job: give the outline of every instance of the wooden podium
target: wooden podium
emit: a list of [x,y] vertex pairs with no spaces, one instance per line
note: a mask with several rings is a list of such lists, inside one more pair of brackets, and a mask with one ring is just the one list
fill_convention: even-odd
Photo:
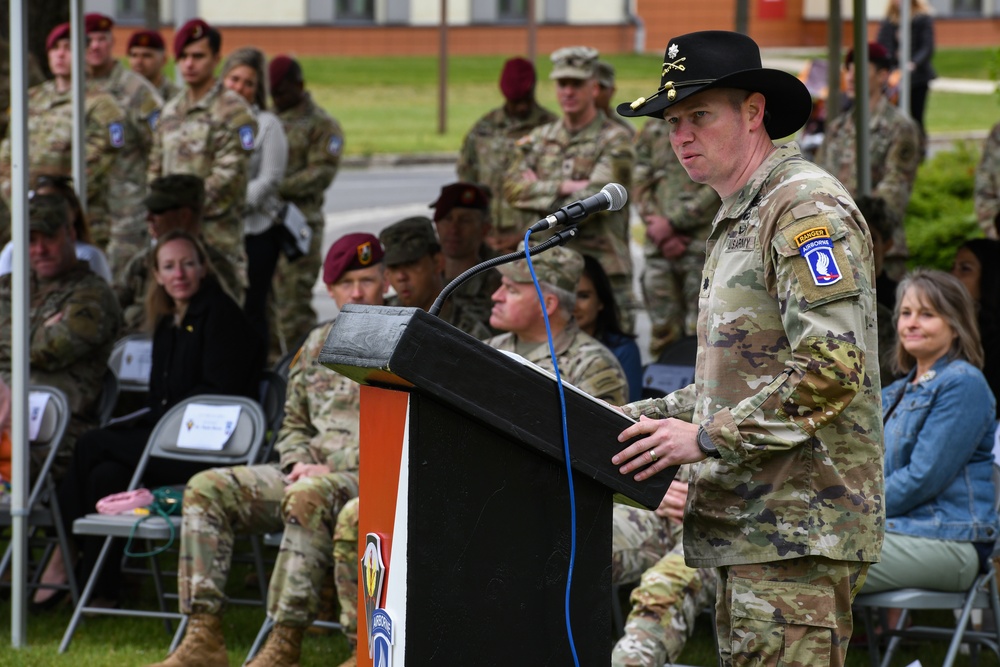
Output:
[[[554,380],[418,309],[347,305],[337,318],[320,356],[320,363],[361,383],[358,663],[377,667],[443,665],[572,665],[565,624],[565,587],[569,560],[571,523],[568,483],[564,464],[558,391]],[[641,484],[619,473],[609,459],[622,448],[615,438],[631,421],[595,400],[566,389],[567,417],[576,501],[577,546],[570,600],[570,619],[578,657],[582,665],[608,664],[611,646],[611,497],[617,492],[652,509],[661,501],[676,469],[670,469]]]

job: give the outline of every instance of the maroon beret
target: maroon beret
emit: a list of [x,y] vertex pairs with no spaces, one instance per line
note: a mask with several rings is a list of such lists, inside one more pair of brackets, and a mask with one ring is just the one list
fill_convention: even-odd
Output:
[[185,46],[192,42],[203,38],[207,36],[211,28],[206,22],[201,19],[191,19],[180,28],[175,35],[173,45],[175,57],[179,57]]
[[87,13],[84,18],[85,32],[87,34],[94,32],[106,32],[111,30],[114,26],[114,22],[111,17],[98,13]]
[[[876,42],[868,42],[868,58],[869,62],[882,69],[889,69],[893,67],[892,58],[886,49],[880,44]],[[854,50],[850,49],[845,57],[845,64],[849,65],[854,62]]]
[[486,190],[477,184],[464,182],[457,182],[443,187],[437,200],[429,206],[435,209],[434,220],[436,222],[446,216],[455,207],[475,209],[486,211],[489,207],[490,195]]
[[533,64],[524,58],[512,58],[505,63],[500,80],[500,88],[505,98],[511,101],[520,100],[533,91],[536,83],[536,73]]
[[133,33],[130,37],[127,46],[127,51],[134,47],[150,48],[156,50],[165,51],[165,44],[163,39],[159,32],[151,30],[141,30]]
[[268,75],[269,84],[272,90],[277,87],[282,83],[292,67],[295,61],[291,57],[282,54],[275,57],[270,61]]
[[368,233],[353,233],[342,237],[332,245],[327,253],[323,267],[323,282],[328,285],[336,283],[346,272],[370,267],[381,262],[384,254],[382,247],[377,237]]
[[67,22],[55,26],[50,32],[46,40],[46,51],[52,50],[57,42],[62,39],[70,39],[70,24]]

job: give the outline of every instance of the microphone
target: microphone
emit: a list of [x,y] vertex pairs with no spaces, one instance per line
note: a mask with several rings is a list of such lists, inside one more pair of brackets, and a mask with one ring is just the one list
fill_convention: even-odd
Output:
[[626,189],[618,183],[609,183],[598,193],[586,198],[567,205],[532,225],[530,229],[532,233],[547,230],[557,225],[571,224],[583,219],[596,212],[609,210],[618,211],[624,206],[628,198]]

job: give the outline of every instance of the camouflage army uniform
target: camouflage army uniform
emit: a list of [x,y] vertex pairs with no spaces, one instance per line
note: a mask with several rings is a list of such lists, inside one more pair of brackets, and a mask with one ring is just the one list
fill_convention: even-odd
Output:
[[[71,457],[75,440],[84,432],[97,426],[96,410],[110,352],[119,330],[119,308],[110,288],[104,280],[92,272],[86,262],[79,261],[64,274],[52,280],[40,281],[32,275],[30,282],[30,309],[29,338],[31,383],[55,386],[65,392],[72,415],[69,427],[61,449],[57,470],[63,470]],[[0,277],[0,374],[9,385],[11,378],[11,298],[12,276],[8,274]]]
[[96,79],[88,77],[88,86],[111,95],[125,112],[124,135],[123,145],[109,175],[108,206],[110,225],[107,255],[113,275],[123,268],[130,258],[147,246],[149,237],[145,219],[146,209],[143,201],[147,192],[146,175],[153,136],[163,102],[153,86],[143,77],[129,70],[116,61],[107,77]]
[[501,274],[495,269],[490,269],[474,276],[465,282],[450,295],[446,304],[452,302],[473,319],[483,324],[490,333],[490,336],[500,332],[490,330],[489,323],[493,303],[491,296],[501,286]]
[[256,123],[251,110],[243,98],[218,83],[197,102],[190,102],[188,91],[174,97],[164,105],[154,136],[147,177],[148,183],[158,177],[176,173],[190,173],[204,178],[205,199],[202,221],[203,234],[206,242],[221,251],[239,271],[241,286],[246,287],[246,260],[244,247],[242,214],[248,176],[249,157],[254,145],[253,139],[256,134]]
[[337,517],[333,540],[334,575],[340,612],[340,622],[346,635],[352,637],[357,635],[357,588],[359,527],[359,498],[354,498],[347,502]]
[[164,103],[168,101],[178,94],[184,91],[184,89],[175,83],[171,78],[164,75],[160,86],[156,87],[156,89],[161,98]]
[[[9,58],[10,50],[9,42],[4,38],[0,36],[0,137],[6,136],[11,105],[10,84],[10,62]],[[46,79],[34,55],[29,52],[27,67],[27,85],[31,87],[43,83]]]
[[[677,417],[702,425],[722,457],[703,460],[694,470],[684,522],[684,553],[688,566],[719,568],[718,627],[723,664],[744,664],[754,652],[775,656],[784,633],[773,620],[778,617],[806,633],[795,648],[814,658],[808,637],[840,650],[828,663],[841,665],[852,626],[850,603],[863,581],[869,563],[878,560],[884,530],[882,425],[871,239],[867,227],[847,191],[834,179],[804,160],[794,143],[780,147],[762,163],[741,190],[724,199],[708,242],[698,322],[699,345],[694,384],[662,398],[641,401],[623,407],[628,416]],[[825,243],[831,245],[819,262],[802,256]],[[785,664],[803,664],[800,652]]]
[[[112,287],[121,309],[123,325],[122,335],[136,333],[143,329],[145,322],[146,308],[146,298],[152,269],[150,265],[153,248],[146,247],[130,258],[124,268],[115,274]],[[243,290],[239,275],[229,259],[213,246],[204,243],[205,249],[214,274],[224,292],[238,303],[238,299]]]
[[[593,195],[610,182],[618,182],[627,188],[631,185],[634,154],[629,135],[599,111],[594,120],[587,126],[574,133],[568,131],[561,120],[539,127],[516,143],[516,156],[507,172],[504,194],[509,203],[534,217],[532,222],[573,201]],[[579,235],[566,246],[598,259],[608,275],[622,314],[623,326],[629,332],[633,327],[636,302],[632,286],[632,263],[628,243],[628,219],[622,211],[605,211],[591,216],[579,229]],[[589,186],[566,197],[557,195],[560,182],[567,180],[589,180]],[[530,168],[539,179],[532,183],[521,175]],[[545,240],[543,233],[537,240]]]
[[[108,192],[114,164],[124,143],[124,112],[110,95],[97,91],[87,91],[84,104],[84,135],[86,139],[85,155],[87,186],[86,208],[94,244],[103,249],[108,243]],[[71,91],[58,92],[52,80],[28,90],[28,144],[29,168],[32,174],[43,173],[65,175],[72,175],[72,114]],[[3,198],[9,207],[11,182],[11,147],[9,136],[0,148],[0,178]]]
[[[901,224],[893,231],[893,246],[886,254],[886,273],[898,281],[905,271],[905,261],[908,256],[904,224],[906,211],[922,155],[920,131],[917,124],[883,97],[870,117],[870,150],[872,195],[884,199]],[[856,133],[853,110],[841,114],[828,125],[823,142],[817,152],[815,162],[839,179],[853,196],[858,196],[857,183]]]
[[493,225],[487,241],[492,247],[508,252],[513,251],[528,227],[537,220],[512,207],[503,196],[504,179],[507,171],[516,153],[514,145],[516,141],[538,127],[558,120],[558,116],[536,103],[526,119],[511,118],[502,107],[490,111],[476,122],[463,140],[456,169],[459,181],[484,184],[490,188],[492,196],[490,210]]
[[674,546],[675,541],[670,529],[668,520],[660,517],[653,511],[616,503],[612,509],[612,585],[637,582],[644,572],[660,559],[662,555]]
[[986,237],[994,239],[998,238],[997,221],[1000,216],[1000,123],[996,123],[992,129],[982,147],[982,157],[975,174],[975,209],[977,220]]
[[711,230],[711,224],[719,205],[719,195],[709,186],[693,182],[676,157],[670,142],[667,123],[652,119],[646,124],[635,140],[636,164],[634,178],[634,200],[641,219],[654,215],[664,216],[670,221],[676,231],[692,238],[685,252],[677,259],[666,259],[647,237],[644,242],[645,265],[641,278],[644,302],[652,324],[650,347],[651,354],[656,358],[668,344],[685,335],[694,335],[696,329],[701,276],[705,258],[705,242]]
[[[185,492],[179,570],[180,607],[183,613],[220,613],[225,600],[224,588],[231,560],[234,535],[284,530],[280,550],[271,577],[268,595],[268,613],[277,623],[298,627],[307,627],[316,616],[321,585],[331,562],[333,529],[338,512],[358,491],[360,385],[315,363],[333,323],[327,323],[312,331],[290,371],[285,417],[277,442],[281,463],[207,470],[192,477]],[[285,477],[296,463],[328,465],[332,472],[286,484]]]
[[323,212],[324,194],[337,174],[344,144],[344,134],[338,122],[332,118],[306,94],[303,102],[278,114],[288,141],[288,162],[284,178],[278,188],[278,194],[285,201],[295,204],[304,214],[313,233],[309,254],[291,263],[281,256],[275,273],[273,303],[275,308],[274,327],[282,352],[295,345],[316,324],[316,314],[311,304],[313,287],[316,283],[322,263],[321,250],[325,221]]

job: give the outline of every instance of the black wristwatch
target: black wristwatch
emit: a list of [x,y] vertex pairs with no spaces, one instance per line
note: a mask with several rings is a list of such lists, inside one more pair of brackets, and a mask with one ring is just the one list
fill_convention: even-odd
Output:
[[711,458],[720,458],[720,454],[716,446],[709,436],[704,427],[699,427],[696,438],[698,447],[702,453]]

